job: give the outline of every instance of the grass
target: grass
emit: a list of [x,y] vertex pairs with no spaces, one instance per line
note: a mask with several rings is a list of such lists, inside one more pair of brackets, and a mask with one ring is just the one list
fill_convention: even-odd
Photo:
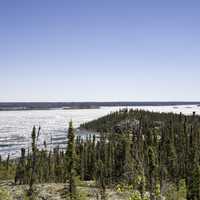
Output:
[[12,198],[8,190],[5,189],[0,187],[0,200],[12,200]]
[[15,174],[15,167],[14,166],[10,166],[9,165],[8,170],[5,165],[0,165],[0,180],[10,180],[10,179],[14,180]]

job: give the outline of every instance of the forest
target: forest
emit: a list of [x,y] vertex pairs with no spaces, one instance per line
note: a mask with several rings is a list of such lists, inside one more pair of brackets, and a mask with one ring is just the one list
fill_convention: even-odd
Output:
[[[0,159],[0,181],[7,180],[12,180],[14,185],[26,185],[23,198],[32,200],[37,199],[36,188],[38,184],[56,183],[57,184],[61,183],[65,186],[63,189],[63,198],[73,200],[90,199],[89,195],[85,194],[79,190],[79,185],[87,183],[92,183],[90,187],[97,187],[97,193],[94,199],[101,200],[109,200],[109,191],[115,191],[124,197],[120,199],[135,200],[200,200],[200,117],[194,113],[190,116],[186,116],[182,114],[147,112],[149,111],[126,109],[122,109],[95,120],[81,125],[79,128],[87,130],[92,133],[86,137],[76,136],[76,131],[73,127],[72,120],[69,124],[68,132],[66,133],[67,145],[65,149],[57,147],[53,149],[49,150],[45,141],[42,149],[37,147],[37,142],[40,136],[40,128],[33,127],[31,137],[32,141],[30,149],[21,148],[21,156],[17,159],[10,159],[9,154],[6,160]],[[0,186],[0,199],[6,194]],[[99,134],[91,134],[94,132]]]

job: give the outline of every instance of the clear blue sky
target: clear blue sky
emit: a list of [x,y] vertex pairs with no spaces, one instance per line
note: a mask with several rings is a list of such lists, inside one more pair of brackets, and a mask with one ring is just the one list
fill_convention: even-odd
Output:
[[200,100],[199,88],[200,84],[200,1],[168,0],[136,0],[43,0],[0,0],[0,101],[113,101],[147,101],[156,100],[161,101]]

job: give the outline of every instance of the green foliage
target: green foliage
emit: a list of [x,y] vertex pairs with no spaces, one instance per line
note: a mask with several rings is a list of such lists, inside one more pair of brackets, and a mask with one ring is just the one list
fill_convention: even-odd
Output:
[[75,138],[73,126],[72,121],[69,123],[68,136],[68,141],[66,154],[67,172],[68,177],[69,181],[69,188],[68,193],[69,191],[70,200],[74,200],[77,199],[76,182],[75,162],[76,157],[75,153],[75,144],[74,140]]
[[37,198],[37,196],[34,190],[33,193],[30,195],[29,191],[26,191],[23,197],[24,199],[22,200],[36,200]]
[[0,187],[0,200],[12,200],[12,198],[9,192],[5,189]]
[[161,196],[160,185],[158,184],[156,184],[155,189],[155,197],[160,198]]
[[132,193],[128,200],[150,200],[149,196],[146,194],[146,196],[145,194],[143,198],[142,195],[137,191],[135,191],[133,192]]
[[77,199],[80,200],[88,200],[88,195],[86,191],[78,191],[77,194]]
[[15,175],[15,172],[16,168],[15,163],[10,163],[8,168],[4,165],[6,164],[2,164],[4,163],[3,161],[1,166],[0,164],[0,180],[3,180],[14,179]]
[[186,192],[187,194],[186,184],[184,179],[183,179],[179,182],[179,186],[177,191],[177,187],[174,185],[173,184],[169,186],[167,191],[166,191],[164,195],[166,198],[166,200],[186,200]]
[[36,181],[36,171],[37,155],[37,149],[36,136],[38,139],[39,135],[40,128],[39,128],[37,136],[36,135],[36,129],[37,128],[33,127],[32,133],[31,137],[32,135],[32,155],[31,170],[30,174],[29,189],[28,194],[31,198],[33,196],[34,190],[33,186]]
[[187,199],[190,200],[196,200],[200,199],[200,167],[198,166],[197,166],[192,170],[191,177],[188,178],[188,185],[187,190],[188,188],[187,195]]

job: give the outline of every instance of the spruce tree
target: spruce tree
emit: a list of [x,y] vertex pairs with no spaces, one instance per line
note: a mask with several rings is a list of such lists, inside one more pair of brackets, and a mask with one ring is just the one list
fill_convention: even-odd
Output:
[[25,184],[25,164],[26,166],[25,159],[25,150],[23,147],[21,150],[21,156],[19,162],[17,166],[15,177],[15,185],[19,180],[19,184]]
[[106,173],[105,164],[101,161],[103,160],[98,160],[97,165],[96,177],[96,181],[97,185],[100,190],[100,194],[101,200],[106,200]]
[[36,179],[36,155],[37,151],[36,136],[36,130],[35,125],[33,128],[31,138],[32,136],[32,155],[31,166],[31,170],[29,186],[29,190],[28,192],[29,196],[32,196],[34,191],[33,190],[33,184],[35,183]]
[[148,152],[148,181],[149,185],[150,197],[151,200],[155,200],[155,194],[156,178],[156,162],[155,153],[152,147],[149,147]]
[[75,136],[72,121],[70,121],[68,130],[68,134],[67,139],[68,137],[67,148],[66,154],[67,164],[67,174],[69,182],[69,194],[70,200],[74,200],[77,199],[76,187],[75,178],[76,175],[75,170],[75,161],[76,157],[75,152],[75,141],[74,143]]

